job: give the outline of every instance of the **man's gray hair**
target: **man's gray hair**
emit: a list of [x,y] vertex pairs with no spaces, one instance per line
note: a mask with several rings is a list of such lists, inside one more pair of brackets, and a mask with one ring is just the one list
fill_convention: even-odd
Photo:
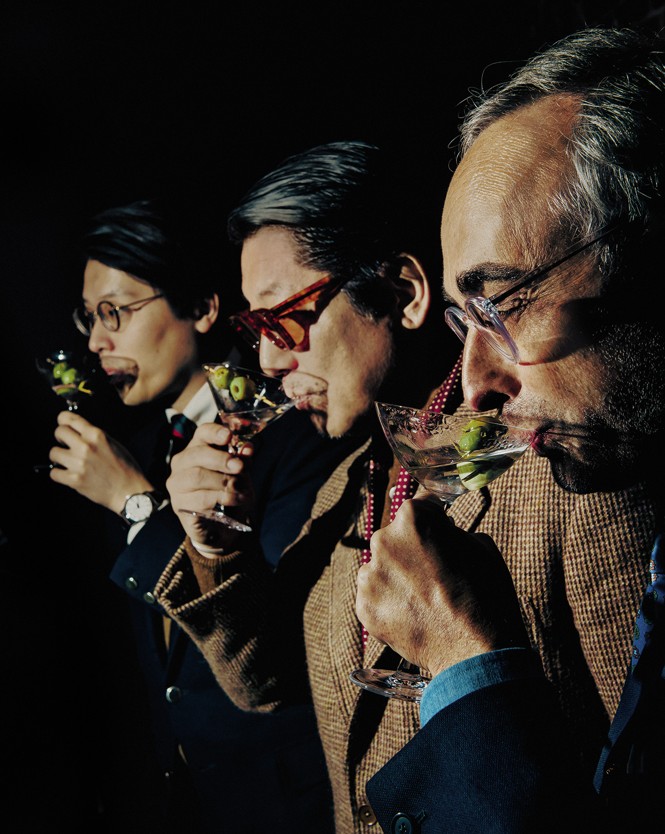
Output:
[[556,95],[574,95],[580,98],[579,115],[574,125],[569,153],[574,174],[563,183],[554,208],[561,227],[572,237],[585,237],[604,227],[623,221],[639,220],[646,224],[653,216],[663,216],[662,199],[663,167],[665,161],[665,69],[662,40],[654,35],[627,29],[589,28],[570,35],[533,57],[503,85],[469,98],[470,107],[460,128],[460,156],[464,155],[481,132],[500,117],[547,96]]

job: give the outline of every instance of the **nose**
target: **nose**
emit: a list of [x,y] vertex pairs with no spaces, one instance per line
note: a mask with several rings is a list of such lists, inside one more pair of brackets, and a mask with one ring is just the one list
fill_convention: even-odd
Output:
[[88,347],[91,352],[98,354],[105,350],[109,350],[113,344],[113,336],[112,332],[105,328],[100,319],[95,316],[88,340]]
[[470,326],[464,346],[462,369],[462,383],[465,401],[476,411],[481,411],[499,408],[505,403],[515,398],[521,389],[521,385],[516,365],[501,356],[483,337],[474,327]]
[[280,349],[275,345],[266,337],[262,335],[260,339],[259,348],[259,362],[262,370],[266,375],[275,377],[284,376],[286,372],[293,370],[297,367],[298,363],[295,353],[289,349]]

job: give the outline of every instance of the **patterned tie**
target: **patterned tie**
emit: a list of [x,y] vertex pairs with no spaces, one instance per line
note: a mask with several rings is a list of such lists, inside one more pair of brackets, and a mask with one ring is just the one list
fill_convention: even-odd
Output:
[[[655,788],[651,791],[649,779],[658,778],[663,746],[663,732],[659,718],[663,701],[663,688],[665,680],[665,664],[662,629],[665,625],[665,575],[662,550],[663,534],[658,534],[651,555],[649,580],[636,620],[630,669],[625,682],[620,701],[599,759],[593,784],[600,794],[610,798],[618,794],[615,780],[621,777],[624,791],[631,782],[634,790],[639,790],[641,785],[646,787],[649,798],[655,796]],[[641,800],[632,803],[638,811],[645,802]]]
[[655,621],[662,616],[665,609],[665,565],[663,565],[662,542],[662,534],[657,536],[653,549],[649,566],[650,578],[636,619],[633,638],[633,650],[631,660],[631,669],[634,671],[645,649],[649,642]]
[[196,428],[196,424],[183,414],[177,413],[170,418],[171,428],[171,435],[166,457],[166,461],[170,463],[171,458],[185,448],[191,439]]

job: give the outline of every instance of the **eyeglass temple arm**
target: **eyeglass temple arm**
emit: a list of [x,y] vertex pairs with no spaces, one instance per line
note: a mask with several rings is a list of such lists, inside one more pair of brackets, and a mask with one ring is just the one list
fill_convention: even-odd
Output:
[[535,280],[553,270],[569,259],[580,253],[603,239],[616,230],[619,226],[615,225],[601,231],[598,235],[587,241],[581,244],[576,244],[570,247],[555,261],[524,276],[522,280],[508,289],[488,299],[494,305],[500,303],[506,298],[523,289]]

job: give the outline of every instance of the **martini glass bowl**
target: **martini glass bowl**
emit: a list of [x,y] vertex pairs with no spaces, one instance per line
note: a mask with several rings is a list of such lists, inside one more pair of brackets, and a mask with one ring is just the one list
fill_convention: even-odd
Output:
[[58,350],[37,359],[36,364],[37,369],[55,394],[60,397],[69,411],[78,411],[80,403],[94,394],[91,380],[94,373],[89,355],[70,350]]
[[[295,405],[295,401],[286,395],[280,380],[227,362],[217,363],[205,363],[203,367],[218,410],[219,421],[231,431],[231,439],[227,447],[230,453],[237,454],[242,446]],[[219,504],[207,512],[182,510],[188,513],[222,523],[231,528],[245,532],[252,531],[250,525],[227,514],[223,506]]]

